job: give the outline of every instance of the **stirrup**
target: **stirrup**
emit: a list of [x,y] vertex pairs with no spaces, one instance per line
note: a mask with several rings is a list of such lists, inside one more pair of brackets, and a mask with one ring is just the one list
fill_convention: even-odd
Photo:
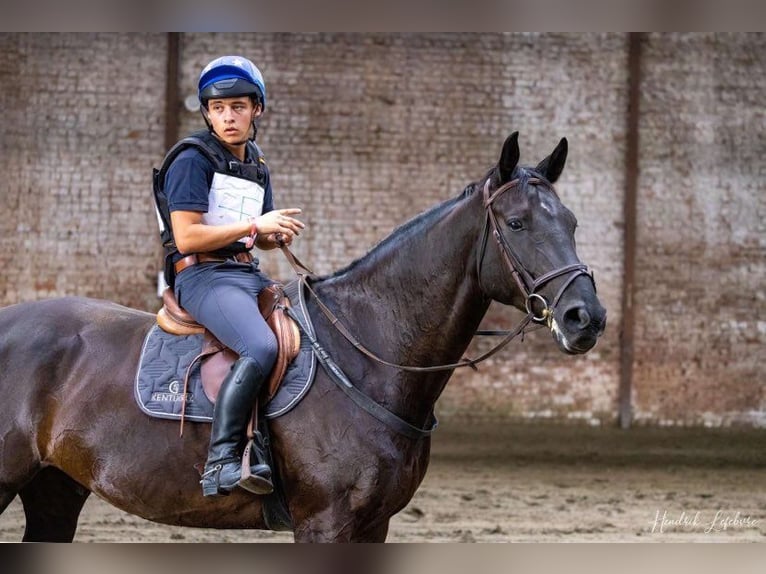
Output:
[[[241,477],[237,485],[244,489],[254,494],[263,495],[272,493],[274,489],[272,478],[272,472],[270,467],[259,459],[258,451],[252,438],[248,443],[243,452],[241,468]],[[250,466],[250,458],[251,452],[256,453],[257,464]]]

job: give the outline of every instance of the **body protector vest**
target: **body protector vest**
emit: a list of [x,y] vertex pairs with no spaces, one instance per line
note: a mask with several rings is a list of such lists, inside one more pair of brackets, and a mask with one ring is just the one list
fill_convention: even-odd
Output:
[[[202,222],[209,225],[220,225],[239,221],[250,216],[256,217],[262,214],[267,176],[263,155],[259,147],[252,141],[247,141],[248,155],[255,158],[255,163],[245,163],[227,158],[223,147],[214,136],[207,131],[199,131],[181,140],[168,151],[159,169],[153,169],[153,188],[156,211],[162,244],[165,250],[164,278],[167,284],[173,288],[174,282],[174,259],[179,252],[173,236],[167,197],[164,190],[166,174],[170,166],[180,152],[191,147],[198,149],[213,165],[215,173],[210,187],[208,212],[203,214]],[[228,256],[247,251],[245,244],[246,237],[215,251],[222,256]]]

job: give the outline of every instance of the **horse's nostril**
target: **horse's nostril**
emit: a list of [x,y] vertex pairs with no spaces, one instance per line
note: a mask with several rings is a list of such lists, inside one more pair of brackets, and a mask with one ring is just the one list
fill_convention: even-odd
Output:
[[567,310],[564,315],[564,319],[567,324],[582,330],[587,328],[591,322],[591,317],[590,315],[584,306],[576,306],[578,307],[573,307]]

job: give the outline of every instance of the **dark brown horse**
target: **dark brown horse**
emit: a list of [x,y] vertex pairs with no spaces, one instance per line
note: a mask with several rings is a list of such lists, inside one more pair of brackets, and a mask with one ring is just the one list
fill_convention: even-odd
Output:
[[[91,492],[126,512],[164,524],[216,528],[265,528],[260,498],[238,488],[228,498],[203,498],[194,465],[205,460],[210,426],[192,423],[179,439],[178,425],[145,416],[135,404],[132,386],[142,341],[155,320],[154,315],[98,300],[65,298],[14,305],[0,310],[0,512],[19,494],[27,519],[24,540],[73,540],[81,507]],[[317,294],[366,347],[388,361],[405,365],[426,366],[460,361],[492,300],[530,310],[547,323],[561,351],[581,354],[593,347],[604,328],[606,315],[596,296],[594,284],[575,253],[575,218],[550,187],[562,172],[568,149],[563,138],[552,154],[534,168],[518,167],[519,151],[516,132],[506,140],[498,164],[461,194],[418,216],[347,268],[311,283]],[[425,475],[429,460],[430,438],[415,439],[396,432],[350,400],[320,369],[313,387],[301,403],[286,415],[269,422],[276,467],[282,480],[296,541],[384,541],[391,517],[407,505]],[[328,321],[310,297],[309,307],[321,344],[361,391],[414,426],[426,427],[452,371],[411,372],[376,363],[350,345]]]

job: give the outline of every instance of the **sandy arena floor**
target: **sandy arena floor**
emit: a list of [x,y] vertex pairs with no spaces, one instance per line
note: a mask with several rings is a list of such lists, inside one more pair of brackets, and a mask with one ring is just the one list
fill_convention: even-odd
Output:
[[[706,541],[766,541],[766,431],[679,429],[635,429],[625,432],[612,428],[475,423],[444,420],[433,438],[433,455],[426,479],[407,508],[392,519],[388,540],[398,542],[621,541]],[[292,541],[292,534],[239,530],[193,529],[158,525],[124,513],[91,496],[81,516],[76,542],[213,542]],[[0,541],[19,541],[23,532],[23,510],[17,498],[0,518]]]

